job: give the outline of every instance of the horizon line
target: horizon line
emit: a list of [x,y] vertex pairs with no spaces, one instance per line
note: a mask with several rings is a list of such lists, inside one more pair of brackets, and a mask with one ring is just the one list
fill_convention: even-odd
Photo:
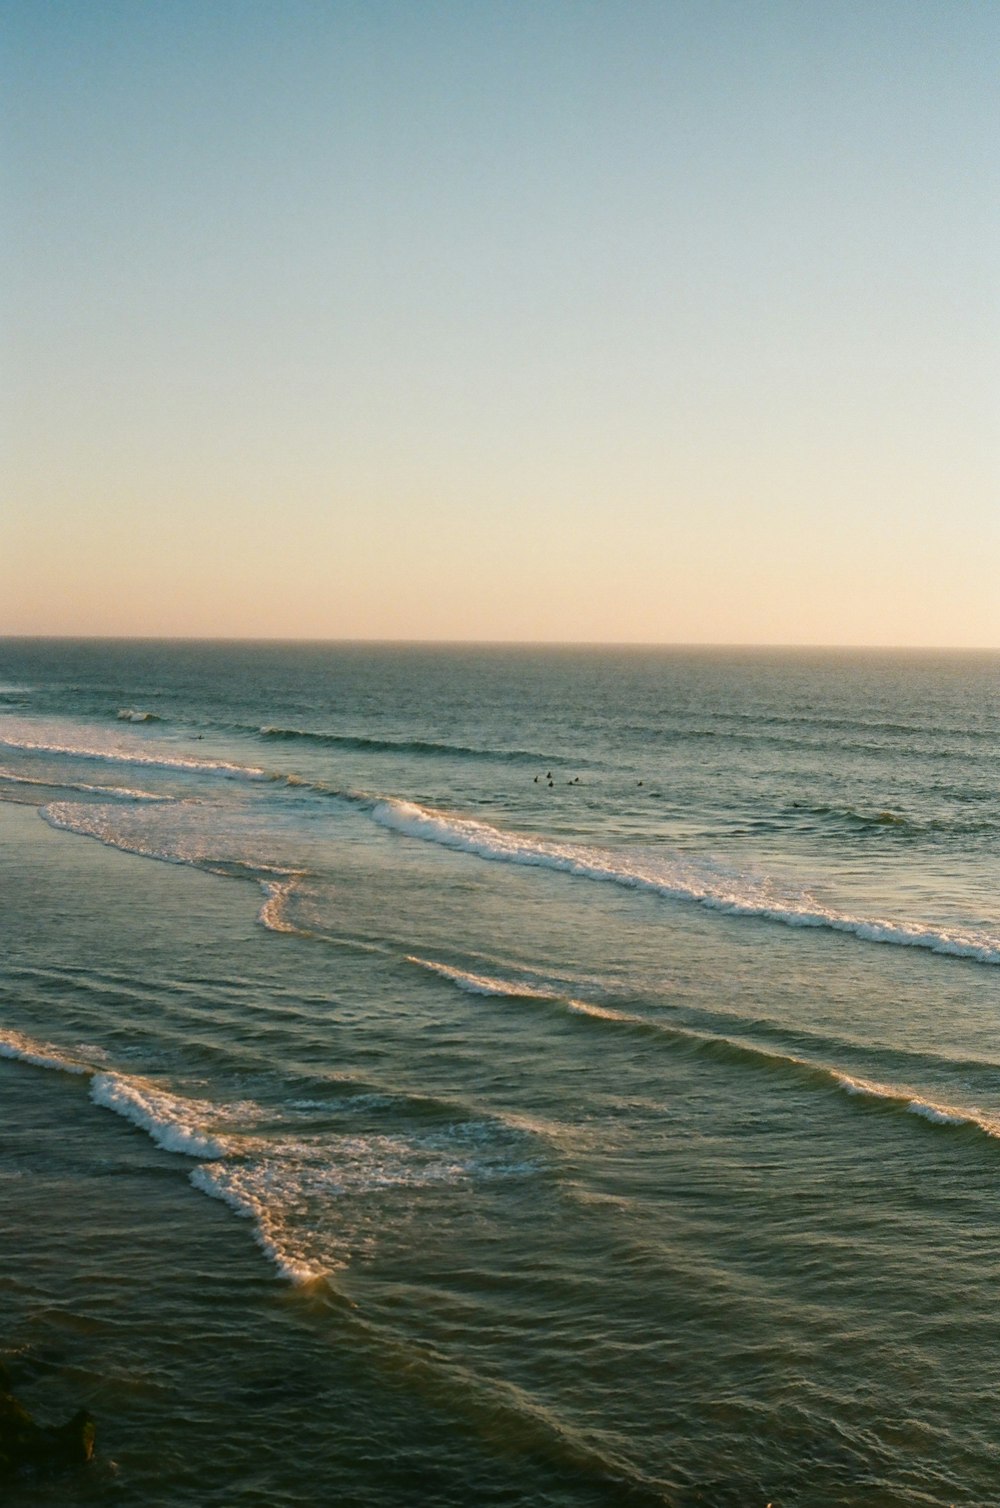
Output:
[[358,636],[257,635],[38,633],[0,633],[0,641],[67,643],[256,644],[453,648],[594,649],[731,650],[803,651],[816,650],[843,652],[943,653],[1000,654],[1000,645],[861,643],[839,643],[826,641],[598,640],[572,640],[417,638]]

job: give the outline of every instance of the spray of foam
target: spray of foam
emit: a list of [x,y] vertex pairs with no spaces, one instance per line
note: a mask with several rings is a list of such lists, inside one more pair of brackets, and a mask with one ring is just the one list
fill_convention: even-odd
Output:
[[253,1221],[255,1241],[283,1278],[297,1286],[304,1286],[322,1280],[333,1270],[331,1263],[319,1264],[292,1244],[280,1221],[274,1217],[273,1207],[261,1196],[258,1177],[250,1170],[239,1166],[201,1165],[189,1174],[189,1181],[199,1191],[226,1204],[237,1216]]
[[172,1095],[143,1081],[108,1072],[93,1076],[89,1093],[94,1103],[117,1113],[145,1131],[157,1145],[166,1150],[194,1157],[214,1159],[223,1157],[227,1149],[225,1141],[207,1132],[203,1124],[216,1113],[210,1105]]
[[86,1064],[68,1056],[49,1044],[37,1042],[21,1033],[9,1030],[0,1039],[0,1057],[22,1061],[39,1067],[76,1075],[85,1075],[91,1071]]

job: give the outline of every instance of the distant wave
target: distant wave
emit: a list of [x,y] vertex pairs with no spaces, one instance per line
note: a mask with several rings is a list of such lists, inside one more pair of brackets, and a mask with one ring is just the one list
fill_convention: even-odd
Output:
[[391,753],[421,756],[434,756],[486,760],[501,762],[528,762],[539,765],[564,763],[559,757],[519,749],[509,750],[484,748],[424,740],[389,739],[359,735],[327,733],[293,728],[265,726],[259,729],[261,736],[273,740],[295,742],[299,741],[324,747],[339,748],[360,752]]
[[900,836],[967,835],[985,832],[995,829],[996,823],[984,818],[934,817],[918,819],[894,809],[867,809],[853,807],[793,802],[788,810],[800,818],[817,818],[828,823],[861,831],[889,829]]
[[19,732],[16,737],[7,728],[0,733],[0,746],[9,748],[120,764],[209,773],[221,773],[235,777],[254,780],[271,778],[264,769],[221,760],[188,757],[128,748],[110,748],[84,744],[53,742]]
[[560,995],[551,991],[522,983],[468,972],[443,963],[425,959],[415,955],[408,955],[406,961],[445,978],[467,993],[476,995],[518,997],[532,999],[560,999]]
[[475,855],[490,861],[546,868],[590,880],[607,882],[673,899],[691,901],[727,914],[761,918],[794,927],[819,928],[851,934],[867,942],[918,948],[992,965],[1000,964],[1000,936],[887,919],[855,917],[808,900],[796,901],[775,895],[767,883],[690,858],[637,859],[592,847],[559,843],[495,828],[488,824],[399,800],[382,800],[373,807],[372,818],[381,825],[411,837]]
[[117,720],[133,723],[149,723],[162,721],[162,717],[150,711],[122,708],[117,711]]

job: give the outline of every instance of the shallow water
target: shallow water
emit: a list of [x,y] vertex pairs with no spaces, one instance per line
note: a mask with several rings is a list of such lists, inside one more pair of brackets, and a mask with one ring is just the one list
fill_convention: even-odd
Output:
[[[1000,1172],[998,656],[47,643],[0,643],[1,1079],[7,1354],[25,1400],[44,1418],[87,1404],[99,1418],[99,1462],[66,1486],[67,1500],[131,1503],[340,1503],[991,1504],[997,1494],[996,1188]],[[19,1483],[16,1500],[46,1502],[52,1484]]]

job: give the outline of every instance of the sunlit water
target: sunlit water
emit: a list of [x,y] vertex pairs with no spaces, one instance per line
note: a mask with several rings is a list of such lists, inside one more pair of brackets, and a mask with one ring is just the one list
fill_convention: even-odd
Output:
[[[977,655],[40,643],[0,642],[0,1031],[3,1350],[25,1400],[45,1418],[88,1404],[99,1421],[99,1461],[59,1487],[60,1501],[132,1504],[549,1505],[988,1505],[1000,1502],[1000,902],[1000,657]],[[52,1484],[20,1481],[11,1501],[51,1503]]]

